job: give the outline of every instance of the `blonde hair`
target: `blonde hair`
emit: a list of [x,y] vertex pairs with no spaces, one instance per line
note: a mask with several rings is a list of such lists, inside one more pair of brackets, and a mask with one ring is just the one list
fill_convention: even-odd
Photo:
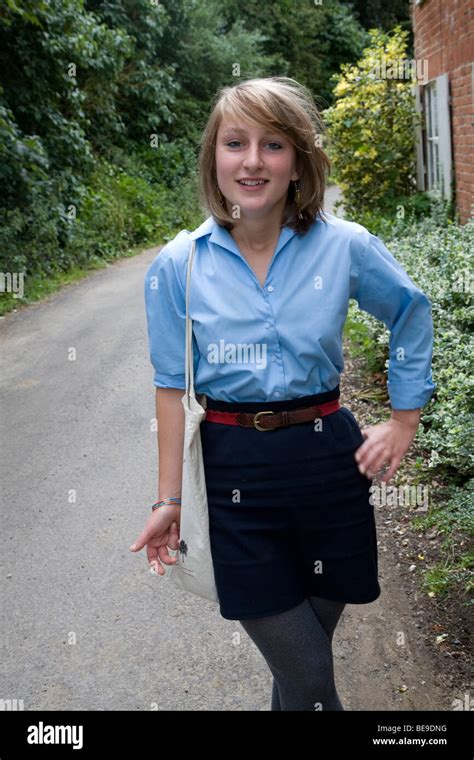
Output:
[[230,230],[234,225],[234,220],[220,200],[221,196],[217,184],[216,161],[215,154],[217,133],[223,118],[236,118],[260,127],[278,131],[290,140],[296,151],[296,171],[301,172],[299,179],[300,199],[298,207],[295,202],[295,184],[290,182],[281,224],[290,226],[298,232],[306,232],[317,217],[324,213],[322,206],[326,181],[326,168],[329,176],[331,168],[330,160],[318,144],[324,126],[317,107],[309,90],[290,77],[269,77],[249,79],[220,89],[214,97],[213,108],[201,138],[198,162],[200,204],[223,226]]

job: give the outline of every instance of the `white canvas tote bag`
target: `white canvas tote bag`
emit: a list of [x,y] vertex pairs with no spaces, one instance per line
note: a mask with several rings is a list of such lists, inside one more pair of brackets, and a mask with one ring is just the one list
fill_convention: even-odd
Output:
[[192,321],[189,316],[189,298],[191,270],[196,247],[193,240],[187,268],[186,297],[186,329],[185,368],[186,390],[182,398],[185,415],[185,424],[181,502],[180,539],[176,564],[171,566],[169,575],[171,580],[183,589],[204,598],[218,602],[210,545],[208,508],[200,431],[200,424],[206,411],[199,401],[205,402],[205,395],[201,394],[200,401],[196,398],[194,387],[194,371],[192,337]]

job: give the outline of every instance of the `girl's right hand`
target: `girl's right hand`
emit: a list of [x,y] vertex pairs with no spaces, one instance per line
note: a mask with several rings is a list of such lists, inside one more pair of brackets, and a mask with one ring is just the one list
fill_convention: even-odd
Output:
[[142,532],[136,540],[129,548],[133,553],[139,551],[146,545],[148,561],[151,569],[161,575],[165,575],[166,571],[161,562],[169,565],[176,564],[178,558],[170,555],[167,549],[177,550],[179,546],[180,508],[173,505],[163,505],[152,512],[146,523]]

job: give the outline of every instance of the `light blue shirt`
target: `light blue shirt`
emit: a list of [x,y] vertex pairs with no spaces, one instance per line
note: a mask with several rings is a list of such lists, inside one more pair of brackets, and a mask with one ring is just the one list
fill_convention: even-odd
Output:
[[195,391],[223,401],[267,401],[291,399],[328,391],[336,387],[343,369],[342,333],[350,298],[356,299],[360,308],[382,321],[390,331],[390,349],[387,386],[391,405],[394,409],[415,409],[426,405],[436,387],[431,375],[433,328],[430,303],[379,238],[360,225],[326,214],[325,222],[318,218],[304,235],[287,226],[282,227],[263,288],[229,232],[210,216],[194,231],[181,230],[155,257],[145,276],[145,300],[151,361],[154,368],[154,386],[185,389],[185,316],[186,268],[192,241],[197,240],[191,275],[190,316],[193,321],[193,347]]

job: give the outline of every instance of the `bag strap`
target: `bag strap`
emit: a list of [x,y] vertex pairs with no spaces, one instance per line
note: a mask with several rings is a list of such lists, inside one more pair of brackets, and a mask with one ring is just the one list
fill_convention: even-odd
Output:
[[194,398],[194,369],[193,356],[192,333],[192,321],[189,314],[190,280],[191,274],[191,270],[197,242],[193,239],[187,269],[186,294],[186,336],[185,365],[186,395]]

